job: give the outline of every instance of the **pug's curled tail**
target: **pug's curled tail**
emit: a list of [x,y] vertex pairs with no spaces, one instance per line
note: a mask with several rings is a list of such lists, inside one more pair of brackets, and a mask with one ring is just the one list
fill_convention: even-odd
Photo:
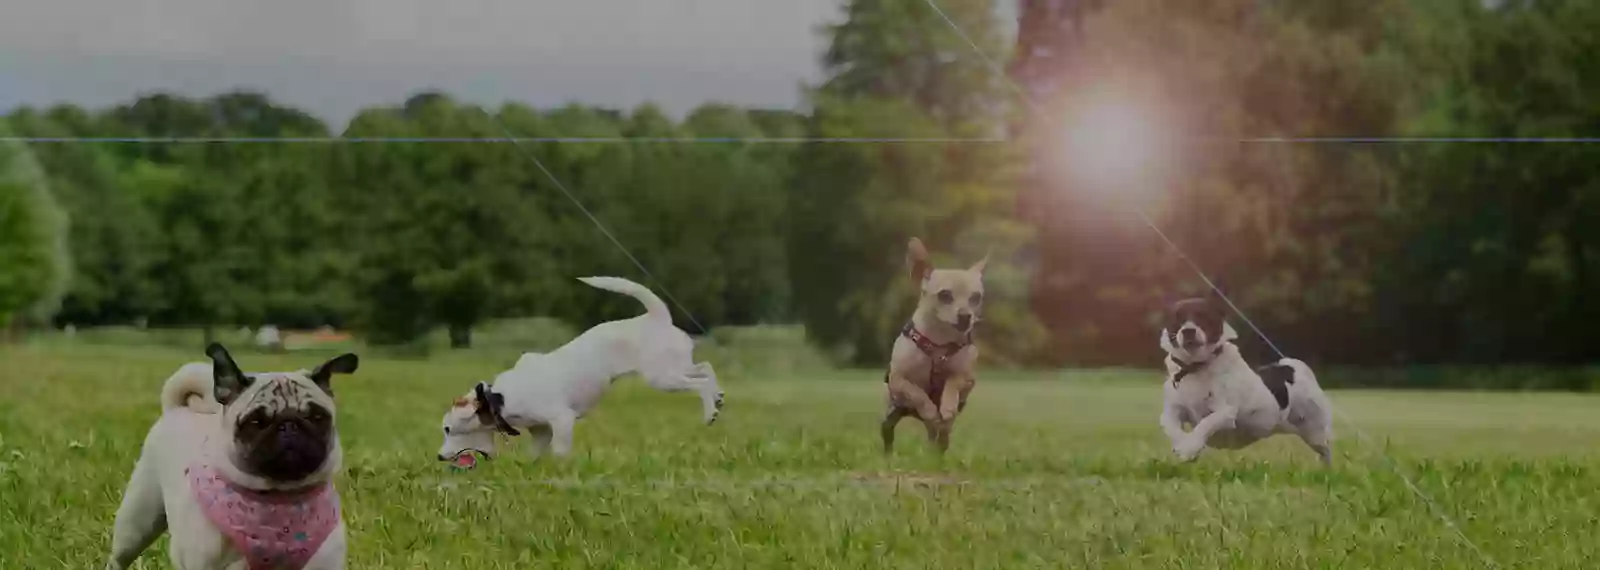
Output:
[[216,401],[213,365],[209,363],[191,363],[183,366],[165,382],[161,397],[163,412],[186,407],[195,413],[212,414],[221,413],[221,405]]

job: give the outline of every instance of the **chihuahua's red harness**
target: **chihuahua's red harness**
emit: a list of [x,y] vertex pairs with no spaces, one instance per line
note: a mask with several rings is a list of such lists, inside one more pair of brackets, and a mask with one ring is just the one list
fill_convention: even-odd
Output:
[[[916,329],[912,322],[906,322],[899,335],[909,339],[925,354],[931,359],[928,391],[931,399],[935,405],[939,405],[941,400],[945,383],[949,375],[948,360],[963,349],[973,344],[971,332],[967,332],[960,341],[941,344],[937,343]],[[890,373],[886,371],[884,381],[887,385]]]

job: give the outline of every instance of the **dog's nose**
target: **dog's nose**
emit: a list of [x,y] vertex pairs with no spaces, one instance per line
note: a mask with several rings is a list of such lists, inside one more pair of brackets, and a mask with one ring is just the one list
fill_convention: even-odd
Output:
[[972,315],[970,314],[959,314],[957,320],[957,327],[964,330],[971,327]]
[[1191,328],[1185,328],[1180,331],[1181,340],[1186,343],[1196,341],[1196,330]]
[[441,454],[437,454],[437,460],[440,461],[447,461],[448,459],[445,455]]

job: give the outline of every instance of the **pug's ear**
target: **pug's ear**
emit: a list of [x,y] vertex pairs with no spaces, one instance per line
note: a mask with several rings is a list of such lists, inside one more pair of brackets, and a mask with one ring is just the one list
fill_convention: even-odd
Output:
[[331,385],[331,379],[334,374],[353,374],[359,366],[359,358],[354,353],[347,353],[326,361],[320,365],[309,375],[310,379],[327,393],[332,394]]
[[212,343],[206,347],[205,352],[213,363],[214,395],[217,401],[224,405],[231,403],[237,397],[249,386],[253,379],[242,372],[224,347],[219,343]]

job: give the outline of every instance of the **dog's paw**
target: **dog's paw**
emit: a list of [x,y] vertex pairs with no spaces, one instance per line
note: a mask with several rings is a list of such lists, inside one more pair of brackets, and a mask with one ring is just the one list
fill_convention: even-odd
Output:
[[705,425],[709,426],[714,424],[718,420],[720,413],[724,407],[724,393],[718,392],[716,395],[711,408],[707,411],[705,419]]
[[953,408],[940,409],[940,419],[945,422],[951,422],[957,414],[957,409]]
[[1173,446],[1173,452],[1180,461],[1187,462],[1191,462],[1196,460],[1205,447],[1205,443],[1197,438],[1190,437],[1177,443]]

